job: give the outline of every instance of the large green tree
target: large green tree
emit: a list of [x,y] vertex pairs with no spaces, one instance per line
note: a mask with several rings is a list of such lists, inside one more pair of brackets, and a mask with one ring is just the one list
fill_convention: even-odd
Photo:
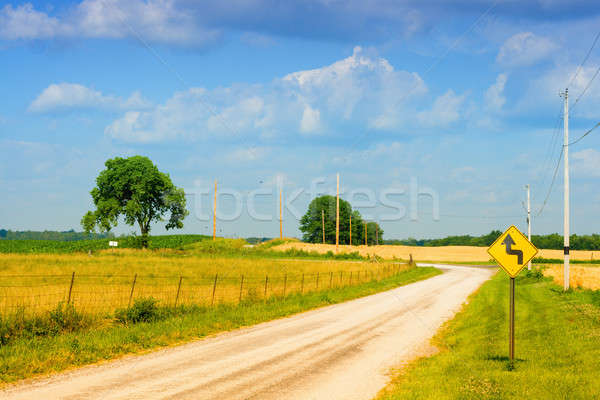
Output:
[[[307,242],[316,243],[323,243],[322,222],[322,213],[323,211],[325,222],[325,243],[335,244],[336,224],[336,196],[324,195],[312,200],[308,207],[307,211],[300,221],[300,231],[303,232],[303,240]],[[364,243],[363,221],[359,212],[352,209],[350,203],[340,198],[340,227],[339,244],[349,244],[350,235],[349,231],[350,219],[352,213],[352,244],[357,245]]]
[[[375,222],[367,222],[367,241],[368,245],[383,244],[383,231],[379,225]],[[364,242],[364,235],[363,237],[363,244]]]
[[105,162],[106,169],[100,172],[96,180],[96,187],[92,189],[91,193],[96,209],[85,214],[81,222],[85,232],[93,232],[97,226],[100,231],[107,232],[117,225],[119,217],[123,217],[125,222],[130,225],[138,224],[140,230],[143,247],[147,247],[149,234],[152,222],[163,221],[166,214],[170,214],[165,229],[183,228],[183,220],[187,215],[185,195],[183,189],[174,186],[168,174],[159,171],[149,158],[141,156],[133,156],[128,158],[116,157]]

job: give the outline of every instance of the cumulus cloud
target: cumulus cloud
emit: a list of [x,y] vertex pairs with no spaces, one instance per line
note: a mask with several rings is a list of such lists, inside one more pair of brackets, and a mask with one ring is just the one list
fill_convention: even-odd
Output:
[[496,82],[489,87],[484,94],[485,106],[488,110],[495,111],[500,111],[504,105],[506,101],[506,97],[504,95],[504,90],[507,80],[507,75],[503,73],[498,75]]
[[[533,80],[532,80],[523,97],[520,99],[515,108],[525,112],[531,112],[531,110],[547,110],[549,106],[557,111],[562,101],[559,97],[559,93],[563,91],[575,73],[579,66],[573,64],[571,65],[558,65],[546,71]],[[593,119],[597,117],[600,104],[600,79],[596,78],[587,90],[585,95],[577,105],[573,108],[575,100],[583,91],[596,73],[599,67],[598,64],[589,63],[578,72],[577,76],[569,86],[569,96],[572,114],[579,117],[589,118]]]
[[14,8],[9,4],[4,6],[0,11],[0,38],[9,40],[24,39],[45,39],[53,37],[60,33],[61,29],[61,25],[58,19],[49,16],[42,12],[36,11],[30,3],[28,3]]
[[497,56],[496,61],[500,64],[509,67],[516,67],[533,65],[549,57],[558,47],[556,44],[546,37],[536,35],[531,32],[522,32],[514,35],[507,39],[501,47]]
[[594,149],[586,149],[572,154],[573,164],[573,169],[574,173],[580,174],[589,177],[593,177],[595,178],[600,177],[600,152]]
[[125,99],[115,96],[105,95],[100,92],[80,84],[70,83],[60,83],[58,84],[52,84],[42,91],[30,105],[28,110],[32,112],[47,112],[57,110],[63,110],[79,108],[131,109],[140,109],[149,107],[150,103],[138,92],[134,92],[129,98]]
[[[200,88],[193,88],[176,94],[164,103],[150,109],[124,115],[109,125],[104,132],[111,137],[127,141],[160,141],[177,137],[190,138],[234,138],[242,136],[269,137],[286,134],[322,135],[339,131],[340,124],[350,124],[372,129],[393,129],[414,116],[414,110],[408,107],[408,99],[417,98],[428,91],[419,74],[397,70],[385,59],[367,54],[357,46],[351,56],[321,68],[295,72],[264,85],[235,85],[208,90]],[[388,116],[386,123],[379,126],[372,124],[373,115]]]
[[318,109],[314,109],[307,105],[304,109],[300,123],[300,131],[303,133],[313,133],[317,131],[320,127],[320,112]]
[[436,99],[431,109],[418,113],[418,119],[420,123],[426,126],[447,126],[459,120],[460,116],[460,109],[463,104],[465,99],[465,95],[456,95],[453,90],[448,90],[447,92]]
[[319,1],[284,2],[274,8],[269,0],[239,1],[225,3],[217,2],[192,2],[181,0],[83,0],[54,15],[36,9],[29,3],[15,6],[7,5],[0,10],[0,39],[17,40],[64,38],[103,38],[118,39],[130,37],[139,38],[152,42],[188,46],[204,46],[218,41],[226,30],[245,31],[241,39],[254,45],[272,44],[271,35],[292,36],[350,38],[369,36],[373,38],[381,37],[390,29],[402,34],[409,35],[423,28],[423,16],[415,6],[400,4],[392,5],[385,1],[378,1],[374,4],[368,4],[358,1],[341,4]]
[[100,38],[119,39],[129,37],[140,38],[154,42],[181,45],[203,45],[213,42],[220,37],[220,33],[216,30],[203,26],[182,7],[173,0],[157,0],[153,1],[135,0],[122,1],[116,0],[85,0],[74,6],[65,13],[57,17],[37,10],[29,3],[14,7],[10,4],[0,9],[0,38],[7,40],[19,40],[65,38]]

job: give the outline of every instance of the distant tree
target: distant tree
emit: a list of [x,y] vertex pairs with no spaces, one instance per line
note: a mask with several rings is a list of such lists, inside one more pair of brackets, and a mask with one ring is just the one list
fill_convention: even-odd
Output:
[[4,229],[0,229],[0,238],[6,238],[8,231]]
[[[375,222],[368,222],[367,225],[367,241],[368,245],[375,245],[377,242],[377,236],[378,238],[378,242],[379,244],[383,244],[383,233],[384,233],[380,226]],[[364,235],[363,237],[363,244],[364,242]]]
[[189,212],[185,209],[186,201],[183,189],[174,186],[168,174],[159,171],[149,158],[141,156],[135,156],[127,158],[116,157],[105,162],[106,169],[100,172],[96,180],[96,187],[90,192],[97,210],[87,212],[82,219],[81,223],[86,232],[93,232],[97,226],[100,231],[107,232],[113,227],[117,225],[119,217],[123,216],[125,221],[129,226],[137,223],[140,229],[143,248],[148,246],[148,235],[150,231],[152,222],[162,221],[165,214],[170,213],[166,229],[183,228],[183,220]]
[[[324,212],[325,222],[325,243],[335,244],[336,232],[336,196],[324,195],[312,200],[307,211],[300,221],[300,231],[303,232],[303,241],[314,243],[322,243],[323,239],[322,228],[322,211]],[[353,244],[360,244],[360,241],[363,237],[360,231],[363,222],[359,212],[353,211],[350,203],[340,198],[340,222],[339,227],[340,231],[339,240],[339,244],[349,244],[349,233],[350,215],[352,212],[352,236]]]

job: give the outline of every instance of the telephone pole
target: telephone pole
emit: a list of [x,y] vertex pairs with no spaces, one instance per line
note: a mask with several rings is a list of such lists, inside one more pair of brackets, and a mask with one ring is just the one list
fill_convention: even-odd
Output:
[[352,245],[352,216],[350,213],[349,220],[349,243],[351,247]]
[[570,222],[569,218],[570,214],[569,197],[569,150],[568,146],[569,140],[569,134],[568,130],[569,126],[568,87],[562,94],[564,101],[564,143],[563,147],[564,155],[564,290],[568,290],[570,285],[569,282],[570,268],[569,263],[570,229]]
[[325,244],[325,237],[324,216],[324,210],[322,210],[322,243]]
[[216,222],[217,202],[217,181],[215,178],[214,187],[214,195],[213,214],[213,241],[216,240]]
[[[524,187],[526,187],[527,193],[527,213],[528,233],[528,238],[531,243],[531,215],[530,194],[530,185],[528,184]],[[531,270],[531,261],[529,261],[528,264],[528,270]]]
[[280,187],[279,200],[279,216],[280,234],[280,239],[283,239],[282,222],[282,190]]
[[337,187],[336,206],[336,253],[338,252],[339,238],[339,172],[336,177],[337,179]]

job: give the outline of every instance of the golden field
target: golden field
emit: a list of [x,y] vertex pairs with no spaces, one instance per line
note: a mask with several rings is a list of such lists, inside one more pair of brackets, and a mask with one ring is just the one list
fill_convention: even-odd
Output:
[[[427,247],[419,246],[386,245],[372,246],[359,246],[339,245],[339,252],[351,253],[352,252],[358,252],[363,256],[371,256],[376,255],[385,259],[394,259],[408,260],[412,254],[413,259],[417,261],[454,262],[486,262],[490,260],[486,247],[464,246]],[[272,248],[275,250],[285,251],[291,248],[307,251],[315,251],[319,253],[335,252],[337,246],[329,244],[314,244],[298,242],[289,242]],[[600,258],[600,252],[575,250],[571,250],[570,255],[572,260],[592,260],[596,258]],[[559,259],[563,257],[563,250],[554,250],[540,249],[536,257]]]
[[264,298],[350,285],[384,277],[407,267],[396,264],[380,264],[368,262],[349,262],[329,260],[294,260],[224,256],[206,257],[172,250],[150,251],[121,249],[113,251],[103,251],[90,255],[80,253],[68,254],[0,254],[0,312],[10,312],[22,308],[26,310],[45,310],[54,308],[59,302],[68,300],[73,271],[75,273],[71,293],[71,301],[77,308],[91,312],[110,312],[119,307],[127,307],[131,298],[154,297],[164,305],[187,304],[207,305],[236,302],[246,299]]
[[[580,266],[571,264],[570,269],[569,278],[570,286],[576,288],[585,288],[595,290],[600,290],[600,266]],[[556,265],[552,265],[548,268],[544,270],[544,275],[553,278],[554,282],[562,286],[564,281],[564,268],[563,264],[558,264]]]

